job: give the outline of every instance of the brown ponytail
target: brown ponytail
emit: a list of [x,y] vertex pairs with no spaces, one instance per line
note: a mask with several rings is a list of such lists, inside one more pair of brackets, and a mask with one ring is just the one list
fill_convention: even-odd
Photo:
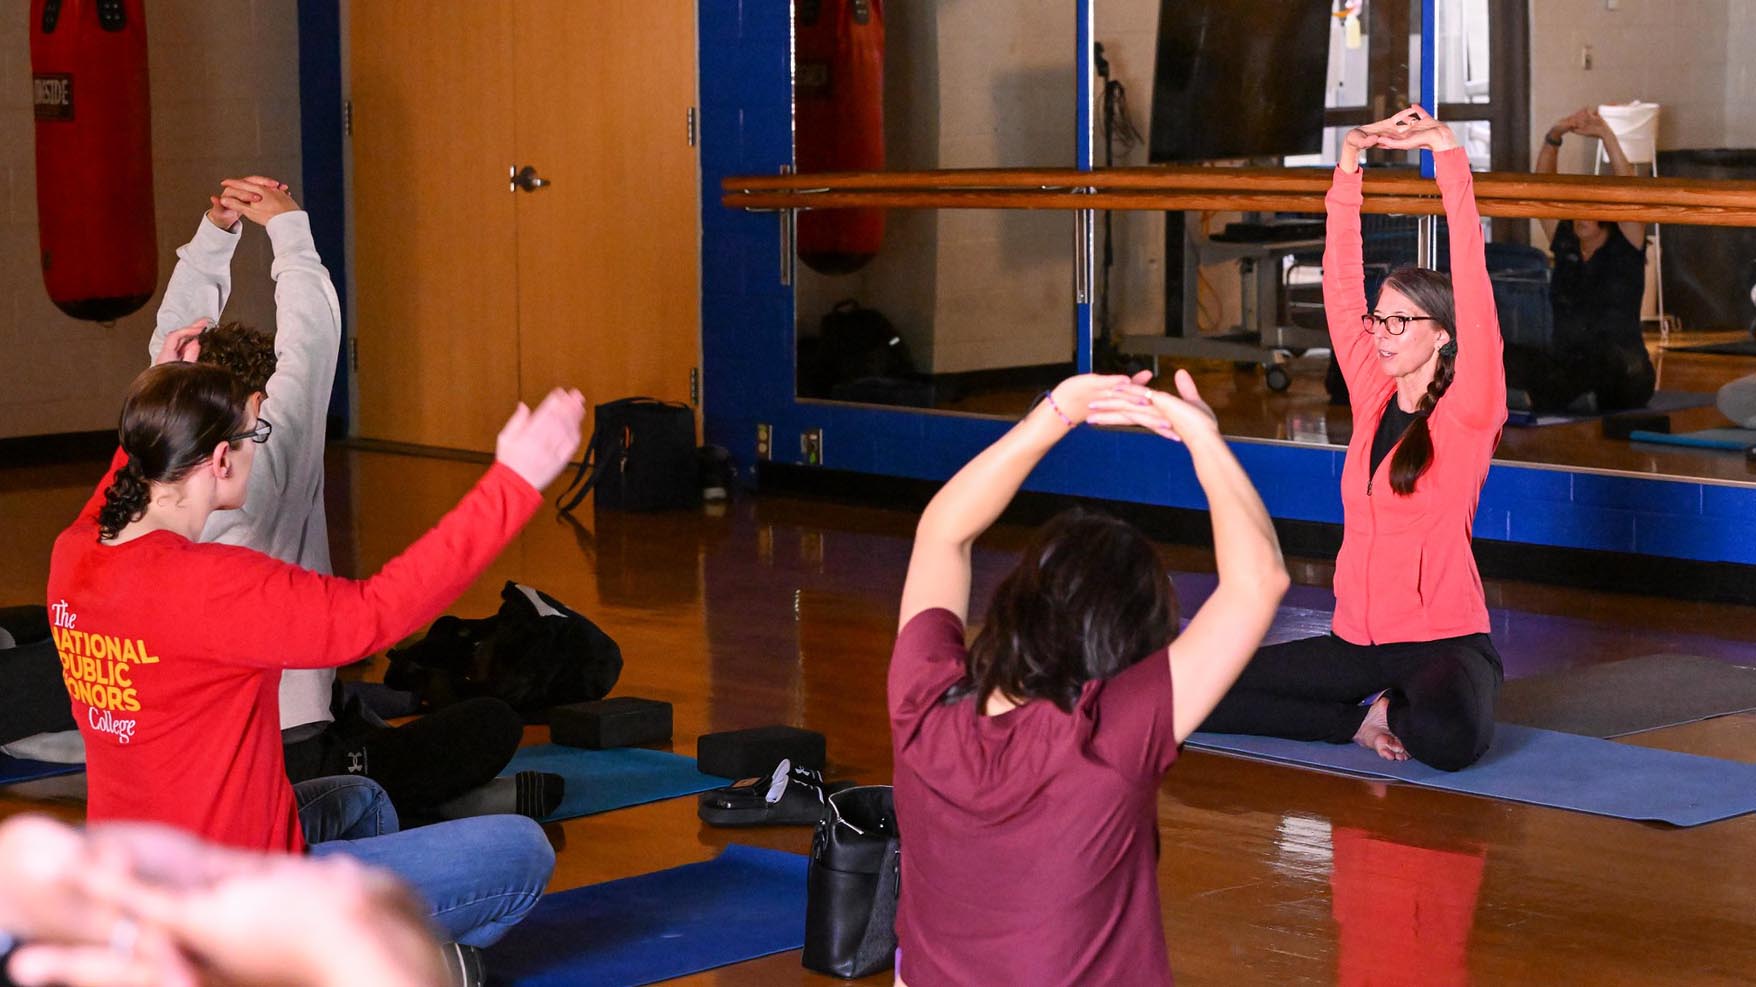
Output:
[[148,369],[135,379],[124,402],[119,428],[120,443],[129,461],[114,474],[99,515],[100,539],[113,539],[123,527],[142,517],[150,501],[151,483],[177,483],[208,459],[217,446],[246,426],[250,388],[233,373],[213,366],[189,363],[168,363]]
[[1386,280],[1383,287],[1393,289],[1424,311],[1450,338],[1441,348],[1434,375],[1391,460],[1390,480],[1393,491],[1399,495],[1411,495],[1417,481],[1432,465],[1433,451],[1429,422],[1431,414],[1453,380],[1455,369],[1456,334],[1455,311],[1451,283],[1447,276],[1421,268],[1406,267],[1393,272]]
[[99,514],[100,539],[113,539],[121,529],[143,515],[149,502],[150,487],[137,463],[131,456],[126,464],[115,474],[110,485],[105,491],[105,503]]

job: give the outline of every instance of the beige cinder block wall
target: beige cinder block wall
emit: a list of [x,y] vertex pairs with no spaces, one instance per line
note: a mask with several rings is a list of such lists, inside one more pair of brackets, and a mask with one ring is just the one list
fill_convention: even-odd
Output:
[[[160,289],[175,263],[174,250],[193,233],[209,194],[222,178],[261,172],[289,182],[296,197],[301,191],[297,0],[154,0],[147,10]],[[146,346],[159,298],[112,326],[76,321],[59,313],[43,288],[38,259],[35,169],[28,47],[29,4],[19,0],[0,6],[0,298],[0,438],[113,429],[124,388],[146,364]],[[235,290],[225,316],[273,329],[273,302],[267,238],[252,227],[237,252]]]

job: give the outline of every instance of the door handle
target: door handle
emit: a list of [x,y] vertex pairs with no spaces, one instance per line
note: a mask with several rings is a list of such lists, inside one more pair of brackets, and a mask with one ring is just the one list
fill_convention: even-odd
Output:
[[509,191],[521,189],[527,192],[534,192],[550,185],[551,181],[538,177],[534,166],[526,165],[521,168],[515,169],[509,165]]

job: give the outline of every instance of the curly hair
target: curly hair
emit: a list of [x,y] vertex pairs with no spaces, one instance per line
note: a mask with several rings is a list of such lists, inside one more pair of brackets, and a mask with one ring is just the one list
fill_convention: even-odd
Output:
[[1070,712],[1086,682],[1110,678],[1166,646],[1178,632],[1178,606],[1174,589],[1159,554],[1139,530],[1114,516],[1075,507],[1051,519],[1039,531],[1015,569],[995,589],[983,626],[969,650],[965,678],[946,694],[950,703],[973,695],[979,705],[996,691],[1017,702],[1043,698]]
[[159,365],[140,374],[131,386],[125,400],[118,429],[121,446],[128,458],[105,491],[105,502],[98,517],[101,540],[112,539],[124,527],[143,516],[150,501],[151,483],[177,483],[205,461],[217,446],[246,425],[251,391],[239,377],[219,367],[176,362]]
[[238,376],[252,392],[265,392],[268,381],[275,371],[277,363],[272,336],[234,321],[229,321],[210,326],[200,333],[198,362],[223,368]]

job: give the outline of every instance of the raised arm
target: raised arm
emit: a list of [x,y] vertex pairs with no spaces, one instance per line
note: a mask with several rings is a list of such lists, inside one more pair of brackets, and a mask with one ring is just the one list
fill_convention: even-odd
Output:
[[1368,136],[1360,129],[1349,133],[1326,200],[1326,231],[1322,270],[1322,285],[1326,318],[1335,357],[1351,394],[1364,396],[1366,375],[1370,373],[1372,358],[1370,338],[1361,332],[1361,318],[1368,310],[1364,279],[1360,209],[1363,199],[1358,157]]
[[229,296],[231,285],[231,263],[239,238],[239,213],[222,207],[216,196],[191,240],[177,250],[178,261],[169,279],[156,318],[154,333],[149,344],[149,357],[158,355],[169,332],[202,319],[217,322]]
[[[1575,132],[1583,122],[1588,110],[1582,109],[1556,122],[1546,133],[1533,164],[1533,174],[1558,174],[1558,153],[1567,134]],[[1552,241],[1559,223],[1551,218],[1539,219],[1545,238]]]
[[268,379],[265,412],[275,425],[277,439],[256,461],[279,496],[260,498],[240,511],[217,513],[204,532],[204,539],[249,544],[246,535],[262,512],[280,509],[292,495],[304,502],[314,498],[321,479],[325,428],[341,338],[339,303],[329,275],[316,252],[308,217],[274,180],[255,176],[225,181],[226,195],[220,200],[265,229],[273,246],[276,311],[276,372]]
[[[1580,133],[1599,138],[1615,175],[1621,177],[1635,177],[1637,171],[1627,157],[1618,137],[1602,116],[1594,111],[1588,111],[1588,117],[1584,126],[1579,128]],[[1619,222],[1618,226],[1627,241],[1638,249],[1643,248],[1646,234],[1645,224],[1638,222]]]
[[1038,462],[1065,434],[1085,420],[1090,403],[1101,394],[1131,382],[1126,376],[1080,375],[1063,381],[1011,430],[958,471],[933,498],[919,520],[901,601],[899,629],[924,610],[944,608],[966,621],[970,588],[970,550],[974,540],[998,518]]
[[1466,151],[1459,146],[1450,128],[1416,105],[1395,118],[1404,124],[1401,134],[1382,140],[1382,146],[1401,149],[1427,149],[1433,153],[1435,172],[1449,227],[1450,263],[1457,332],[1457,351],[1453,381],[1433,415],[1450,419],[1467,428],[1496,431],[1504,424],[1507,412],[1503,346],[1485,256],[1480,217],[1473,194],[1473,182]]
[[1490,278],[1487,271],[1481,221],[1473,194],[1473,183],[1466,151],[1456,146],[1434,152],[1436,176],[1445,206],[1449,229],[1450,265],[1458,337],[1454,380],[1434,413],[1475,429],[1498,430],[1505,422],[1507,411],[1503,345]]
[[[541,504],[541,488],[553,481],[577,448],[585,404],[578,392],[554,391],[534,413],[522,406],[500,434],[495,465],[441,522],[367,580],[355,581],[317,574],[244,548],[212,544],[192,545],[179,587],[165,588],[165,598],[199,608],[204,616],[189,620],[191,651],[217,662],[288,668],[337,667],[394,643],[434,618],[480,575]],[[223,621],[209,618],[221,613],[243,615],[244,619]]]
[[[1289,583],[1274,528],[1256,490],[1220,435],[1213,414],[1202,402],[1186,370],[1175,375],[1179,397],[1132,386],[1117,398],[1103,398],[1093,404],[1094,424],[1139,424],[1185,444],[1209,504],[1219,585],[1169,647],[1172,694],[1173,733],[1179,744],[1202,723],[1233,683],[1260,645]],[[1129,398],[1145,396],[1151,405],[1130,405]]]

